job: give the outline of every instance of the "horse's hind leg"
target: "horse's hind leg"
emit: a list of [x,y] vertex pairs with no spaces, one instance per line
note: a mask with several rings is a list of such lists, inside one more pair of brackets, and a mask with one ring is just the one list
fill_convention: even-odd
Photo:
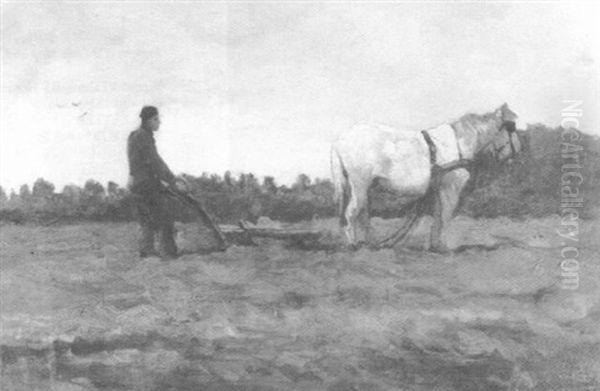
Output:
[[367,200],[367,187],[362,184],[362,182],[354,182],[350,181],[350,198],[344,214],[347,224],[344,229],[348,241],[352,246],[366,241],[368,229],[368,211],[366,210]]
[[352,246],[356,245],[357,241],[356,234],[356,217],[358,213],[356,200],[354,194],[354,190],[352,187],[352,192],[347,206],[344,212],[345,221],[344,232],[348,243]]
[[355,245],[366,242],[368,238],[369,226],[369,222],[367,206],[367,187],[360,182],[350,182],[351,194],[349,202],[345,212],[347,223],[345,227],[345,233],[349,243]]
[[359,212],[358,218],[358,222],[361,232],[363,236],[363,241],[366,243],[370,243],[372,238],[371,235],[368,201],[367,195],[365,195],[365,200],[363,201],[363,205]]

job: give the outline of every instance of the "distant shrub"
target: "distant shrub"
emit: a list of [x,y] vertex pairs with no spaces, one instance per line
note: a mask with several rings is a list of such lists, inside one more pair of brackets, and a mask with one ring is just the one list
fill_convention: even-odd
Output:
[[2,209],[0,212],[0,221],[5,222],[16,224],[23,224],[26,220],[26,216],[24,212],[20,209]]
[[[521,216],[540,217],[561,212],[561,183],[562,167],[564,163],[561,153],[561,128],[551,129],[541,125],[535,125],[520,134],[523,150],[512,164],[500,164],[489,162],[479,162],[463,198],[460,212],[474,217]],[[581,173],[584,179],[578,189],[585,202],[579,216],[585,218],[594,216],[592,210],[600,206],[600,139],[582,133],[582,139],[577,143],[583,146],[581,154]]]

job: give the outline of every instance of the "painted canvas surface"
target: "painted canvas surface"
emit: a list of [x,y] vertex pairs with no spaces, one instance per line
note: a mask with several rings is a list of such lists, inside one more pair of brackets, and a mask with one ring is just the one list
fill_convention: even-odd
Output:
[[584,391],[600,390],[600,166],[598,4],[581,2],[245,1],[55,1],[1,0],[0,226],[0,389],[8,391],[174,391],[178,390],[431,391]]

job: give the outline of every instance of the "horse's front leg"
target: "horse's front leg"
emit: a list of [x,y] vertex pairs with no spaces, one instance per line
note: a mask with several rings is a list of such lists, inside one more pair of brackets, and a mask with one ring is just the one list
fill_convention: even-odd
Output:
[[461,168],[446,173],[440,178],[434,191],[433,226],[432,224],[430,239],[430,250],[439,253],[447,253],[451,251],[444,240],[444,228],[449,222],[453,216],[459,201],[460,195],[470,176],[469,172],[465,169]]

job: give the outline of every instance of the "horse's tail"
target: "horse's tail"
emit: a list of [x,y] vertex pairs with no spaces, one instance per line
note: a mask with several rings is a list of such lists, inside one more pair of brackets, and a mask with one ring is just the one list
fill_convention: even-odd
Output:
[[334,146],[331,149],[331,164],[332,176],[335,193],[335,201],[338,208],[338,214],[340,217],[340,225],[345,227],[348,223],[345,214],[347,208],[351,197],[351,187],[349,181],[348,173],[344,165],[340,155]]

